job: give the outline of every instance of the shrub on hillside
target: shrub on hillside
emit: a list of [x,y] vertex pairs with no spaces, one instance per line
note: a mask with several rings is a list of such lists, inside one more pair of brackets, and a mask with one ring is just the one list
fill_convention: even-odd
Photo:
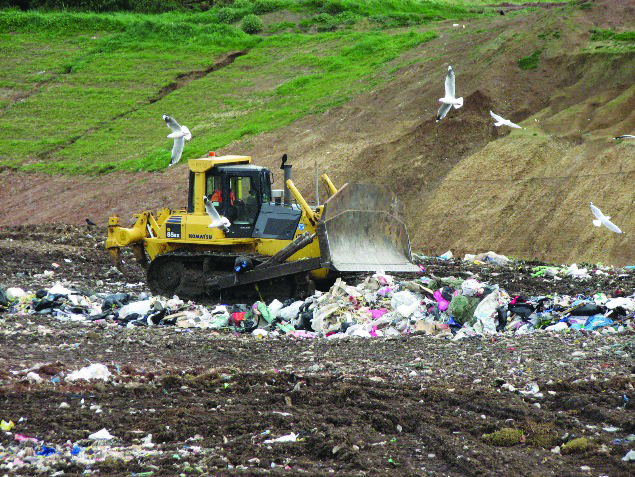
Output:
[[227,24],[233,23],[239,20],[244,16],[241,11],[228,7],[224,7],[219,9],[214,13],[219,22]]
[[253,14],[249,14],[243,18],[242,24],[241,26],[242,30],[246,33],[252,34],[260,32],[263,28],[263,24],[261,20],[258,16]]
[[255,0],[251,8],[254,13],[259,15],[272,12],[280,9],[284,7],[287,2],[285,2],[278,0]]

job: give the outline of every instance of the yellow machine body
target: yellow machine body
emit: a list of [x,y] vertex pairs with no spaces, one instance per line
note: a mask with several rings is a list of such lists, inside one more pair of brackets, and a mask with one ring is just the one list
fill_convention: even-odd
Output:
[[[330,197],[324,205],[309,204],[289,179],[284,182],[287,189],[286,202],[272,196],[270,170],[254,165],[250,156],[227,155],[189,160],[190,184],[187,208],[178,209],[163,208],[155,215],[149,209],[133,216],[137,219],[131,227],[123,227],[118,216],[110,217],[106,245],[117,265],[121,264],[121,247],[131,246],[139,263],[148,269],[149,282],[173,284],[153,287],[163,292],[181,289],[184,268],[192,267],[192,257],[199,257],[202,278],[210,270],[217,270],[216,262],[245,256],[256,261],[260,268],[268,264],[268,258],[289,250],[293,253],[284,257],[284,263],[304,261],[287,273],[297,273],[303,263],[311,270],[303,270],[314,279],[323,279],[331,272],[339,270],[336,264],[340,259],[342,271],[358,267],[359,271],[384,270],[412,271],[416,268],[410,261],[410,247],[403,223],[394,218],[393,199],[367,185],[359,189],[346,185],[338,191],[326,174],[323,179]],[[206,209],[205,199],[216,206],[219,213],[230,220],[230,226],[209,228],[212,218]],[[347,239],[353,248],[363,247],[368,250],[355,250],[353,255],[372,262],[368,265],[344,264],[353,250],[346,250]],[[382,254],[386,256],[386,248],[395,248],[390,253],[397,257],[398,265],[382,262]],[[325,207],[333,210],[329,221],[324,220]],[[373,199],[369,202],[376,210],[366,210],[367,195]],[[359,240],[361,234],[371,238]],[[378,229],[369,234],[369,227]],[[289,204],[290,195],[296,200]],[[276,277],[287,272],[278,271]],[[303,242],[301,246],[294,246],[299,241]]]

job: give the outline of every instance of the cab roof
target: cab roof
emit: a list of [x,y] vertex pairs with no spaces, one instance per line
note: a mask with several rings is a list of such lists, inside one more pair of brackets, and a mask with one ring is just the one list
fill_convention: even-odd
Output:
[[252,163],[251,156],[229,155],[223,156],[212,156],[195,159],[191,159],[187,162],[189,167],[192,172],[204,172],[216,166],[230,166],[247,165]]

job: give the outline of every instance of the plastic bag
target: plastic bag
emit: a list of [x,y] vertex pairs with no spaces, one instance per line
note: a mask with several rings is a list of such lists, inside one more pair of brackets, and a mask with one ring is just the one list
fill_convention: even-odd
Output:
[[472,298],[462,295],[453,297],[448,308],[448,312],[453,316],[456,322],[462,325],[470,321],[474,317],[474,313],[479,303],[478,298]]
[[473,296],[477,294],[482,287],[481,283],[474,279],[466,279],[461,285],[462,294],[468,296]]
[[88,437],[88,439],[95,440],[110,440],[116,437],[112,435],[111,435],[109,431],[105,428],[101,429],[101,430],[91,434]]
[[274,299],[268,306],[270,310],[273,317],[277,317],[278,316],[278,312],[284,307],[283,303],[276,299]]
[[104,364],[96,363],[89,366],[80,369],[80,370],[73,372],[66,376],[66,380],[73,381],[81,379],[83,380],[100,379],[107,381],[111,374],[107,367]]
[[300,308],[304,302],[302,301],[297,301],[286,307],[279,310],[277,316],[286,321],[290,322],[298,316]]
[[493,264],[501,266],[509,264],[512,261],[508,257],[496,253],[492,251],[488,251],[487,253],[482,253],[475,256],[476,260],[493,263]]
[[119,311],[119,318],[125,318],[127,315],[136,313],[142,316],[146,315],[151,309],[153,304],[153,300],[144,300],[130,303],[123,306]]
[[26,292],[23,289],[15,287],[11,287],[6,290],[6,294],[9,301],[14,301],[14,300],[22,298],[26,296]]
[[396,312],[403,317],[408,318],[416,311],[422,299],[422,297],[415,294],[408,290],[404,290],[394,294],[391,299],[391,305]]
[[611,325],[615,322],[609,318],[605,317],[602,315],[595,315],[589,317],[586,322],[584,328],[587,330],[596,330],[596,329]]
[[489,294],[479,303],[474,312],[474,317],[476,321],[474,328],[477,332],[491,334],[496,333],[498,318],[497,308],[505,301],[500,291],[496,290]]

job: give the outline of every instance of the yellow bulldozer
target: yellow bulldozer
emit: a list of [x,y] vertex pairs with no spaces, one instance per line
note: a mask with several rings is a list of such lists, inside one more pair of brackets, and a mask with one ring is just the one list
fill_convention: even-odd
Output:
[[[414,272],[420,269],[411,262],[410,240],[405,225],[399,217],[397,199],[391,192],[374,185],[346,184],[337,189],[325,173],[321,176],[330,197],[322,204],[309,204],[293,184],[290,166],[283,155],[281,168],[284,172],[284,190],[272,190],[273,175],[270,170],[252,163],[252,157],[234,155],[216,156],[210,152],[206,157],[189,160],[189,190],[186,208],[173,210],[164,208],[155,215],[149,210],[134,215],[136,221],[130,228],[122,227],[118,216],[110,217],[106,245],[116,266],[121,268],[121,247],[130,246],[138,263],[147,270],[147,282],[153,293],[165,296],[177,295],[183,299],[202,299],[243,300],[300,297],[313,293],[316,284],[327,283],[347,272]],[[211,203],[227,225],[214,226],[212,217],[206,208]]]

